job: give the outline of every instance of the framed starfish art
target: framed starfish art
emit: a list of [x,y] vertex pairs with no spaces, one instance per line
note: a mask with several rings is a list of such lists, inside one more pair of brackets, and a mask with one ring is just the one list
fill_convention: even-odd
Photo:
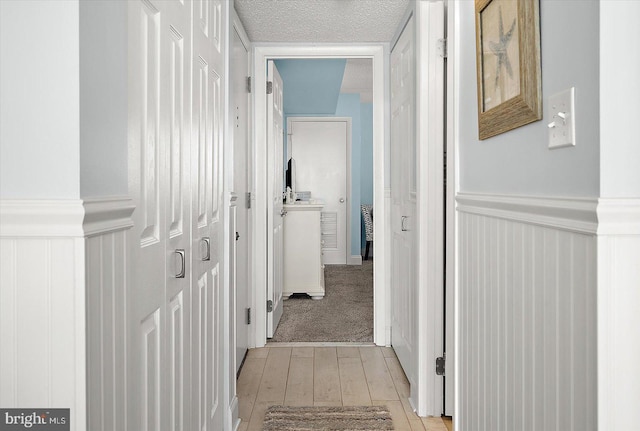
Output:
[[542,115],[539,7],[539,0],[475,0],[476,20],[476,47],[477,69],[479,136],[481,140],[494,136],[541,119]]

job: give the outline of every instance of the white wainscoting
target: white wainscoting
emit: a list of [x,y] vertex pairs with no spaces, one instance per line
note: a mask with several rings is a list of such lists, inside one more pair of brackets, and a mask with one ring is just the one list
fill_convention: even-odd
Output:
[[97,200],[49,201],[0,201],[1,232],[0,237],[0,380],[0,404],[4,407],[46,407],[71,408],[71,430],[113,430],[124,429],[126,398],[124,366],[125,352],[124,324],[126,277],[126,231],[131,225],[130,215],[133,210],[130,200],[123,198],[109,198]]
[[600,199],[598,206],[598,331],[598,430],[626,430],[637,429],[640,422],[640,347],[640,199]]
[[597,275],[596,200],[572,200],[461,194],[457,198],[459,212],[459,381],[460,410],[457,419],[458,429],[468,431],[561,430],[597,430]]

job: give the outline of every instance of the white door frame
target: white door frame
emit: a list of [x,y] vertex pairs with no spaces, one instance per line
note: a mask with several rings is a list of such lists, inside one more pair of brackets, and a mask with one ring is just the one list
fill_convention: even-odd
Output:
[[254,47],[254,76],[255,86],[252,92],[253,96],[254,121],[252,146],[255,163],[254,189],[252,193],[255,197],[255,213],[253,229],[255,247],[253,251],[253,292],[255,316],[254,335],[255,348],[266,345],[267,257],[267,169],[266,68],[267,60],[289,58],[371,58],[373,63],[373,126],[374,226],[374,318],[374,343],[378,345],[390,345],[389,312],[389,293],[387,279],[386,231],[385,172],[385,150],[388,139],[388,126],[387,122],[388,102],[386,97],[388,93],[388,62],[385,55],[388,49],[386,44],[357,46],[335,45],[294,46],[274,45],[260,45]]
[[[351,230],[351,217],[352,173],[352,121],[351,117],[325,117],[293,116],[287,118],[287,122],[286,126],[287,136],[291,136],[291,122],[344,122],[346,125],[346,171],[346,204],[346,237],[345,264],[351,264]],[[291,142],[288,142],[287,151],[291,146]]]

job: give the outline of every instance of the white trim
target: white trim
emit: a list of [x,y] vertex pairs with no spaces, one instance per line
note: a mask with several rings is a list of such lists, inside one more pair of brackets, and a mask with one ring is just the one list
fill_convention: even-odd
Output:
[[376,262],[374,269],[374,342],[379,345],[386,345],[390,342],[387,329],[389,320],[387,309],[386,259],[385,224],[385,201],[384,197],[385,177],[385,142],[388,138],[388,125],[385,115],[388,110],[388,101],[384,98],[388,91],[385,79],[387,75],[388,63],[385,53],[386,44],[377,44],[353,46],[347,45],[311,45],[284,46],[280,44],[254,44],[254,69],[255,85],[253,95],[254,122],[252,147],[255,163],[255,175],[253,181],[255,200],[254,224],[255,252],[253,280],[253,305],[256,312],[255,346],[260,347],[266,344],[266,312],[267,258],[267,238],[266,219],[267,211],[266,174],[266,66],[267,59],[288,58],[369,58],[373,59],[374,99],[373,107],[374,140],[373,144],[374,162],[374,236],[378,239],[373,243]]
[[132,214],[135,208],[131,199],[124,197],[113,197],[109,198],[92,198],[84,200],[84,208],[85,214],[83,224],[83,228],[85,236],[101,235],[110,232],[128,229],[133,226]]
[[76,238],[87,237],[130,228],[134,225],[131,218],[134,208],[131,199],[123,197],[107,197],[105,198],[90,198],[84,200],[4,200],[0,201],[0,217],[2,221],[0,229],[0,237],[61,237]]
[[597,231],[598,235],[640,235],[640,199],[636,198],[602,198],[598,200],[597,212],[598,226]]
[[445,237],[444,226],[444,146],[445,131],[444,127],[445,79],[444,59],[438,54],[436,41],[445,36],[444,2],[417,1],[415,14],[416,48],[416,130],[418,169],[417,183],[418,253],[418,308],[417,363],[417,385],[411,388],[411,402],[416,408],[418,416],[441,415],[443,410],[443,378],[433,372],[435,358],[443,356],[444,322],[444,258],[443,253]]
[[351,265],[349,256],[352,248],[352,240],[351,236],[352,230],[352,212],[351,208],[352,202],[352,191],[353,187],[352,178],[352,142],[353,136],[352,121],[352,117],[326,117],[304,116],[289,116],[287,119],[286,130],[289,141],[287,144],[287,152],[293,148],[291,141],[293,122],[342,122],[346,123],[346,158],[345,162],[346,170],[346,216],[346,226],[345,263]]
[[354,265],[359,266],[357,265],[362,265],[363,261],[363,259],[361,255],[351,255],[348,260],[347,264],[350,265]]
[[458,193],[456,197],[458,211],[462,212],[511,220],[563,230],[586,234],[596,234],[598,223],[596,212],[599,201],[595,198],[571,198],[520,196],[493,194]]
[[84,209],[82,200],[41,200],[0,200],[0,236],[5,237],[84,237],[82,226],[84,215]]

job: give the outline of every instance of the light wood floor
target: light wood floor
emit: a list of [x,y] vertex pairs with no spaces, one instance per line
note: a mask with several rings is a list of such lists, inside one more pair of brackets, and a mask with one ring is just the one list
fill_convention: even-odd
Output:
[[308,406],[326,406],[387,405],[391,413],[396,430],[447,431],[447,427],[440,417],[420,418],[414,414],[408,401],[409,385],[392,348],[370,346],[364,347],[281,347],[270,346],[249,351],[238,380],[239,414],[242,421],[238,431],[260,431],[266,409],[269,405]]

